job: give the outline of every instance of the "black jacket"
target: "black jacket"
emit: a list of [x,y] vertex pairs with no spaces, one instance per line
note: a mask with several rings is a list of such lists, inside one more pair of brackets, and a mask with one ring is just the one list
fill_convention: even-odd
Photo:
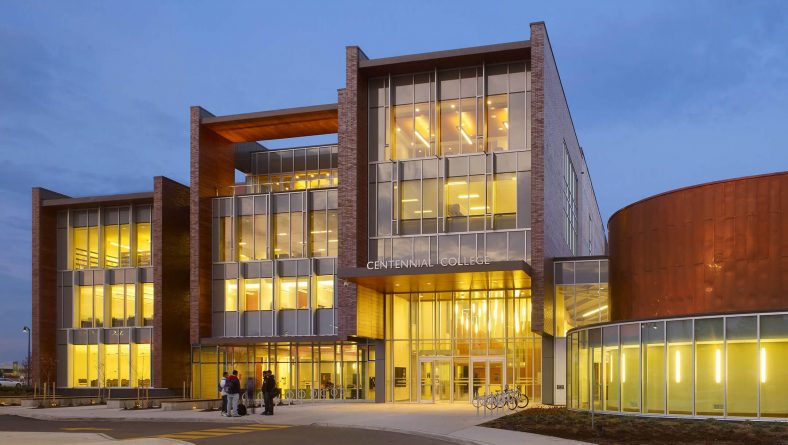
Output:
[[265,392],[272,393],[276,387],[276,384],[275,377],[272,375],[267,377],[266,378],[263,384],[263,389]]

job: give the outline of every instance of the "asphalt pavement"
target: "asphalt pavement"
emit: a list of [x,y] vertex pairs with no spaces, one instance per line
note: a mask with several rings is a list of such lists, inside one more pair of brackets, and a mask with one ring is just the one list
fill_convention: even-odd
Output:
[[124,439],[153,437],[177,439],[199,445],[215,445],[280,444],[309,443],[331,445],[365,445],[369,444],[414,445],[446,445],[454,442],[428,437],[394,432],[353,428],[306,425],[295,426],[274,424],[244,424],[221,422],[151,422],[102,420],[88,421],[70,421],[42,420],[10,415],[0,415],[0,431],[18,431],[71,433],[98,433],[117,439]]

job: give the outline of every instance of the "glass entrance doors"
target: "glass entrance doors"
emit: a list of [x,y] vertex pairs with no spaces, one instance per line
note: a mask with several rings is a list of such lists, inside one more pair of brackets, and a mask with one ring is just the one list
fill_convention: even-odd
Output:
[[469,361],[467,358],[450,359],[424,358],[419,359],[419,401],[429,403],[438,402],[461,401],[468,402],[473,395],[482,394],[487,394],[504,389],[505,383],[504,358],[493,357]]
[[420,361],[419,374],[420,387],[419,398],[420,402],[447,402],[452,400],[451,393],[451,360],[447,359],[429,359]]
[[500,358],[489,358],[491,359],[475,360],[472,363],[472,392],[473,396],[487,394],[502,390],[506,384],[504,370],[504,360]]

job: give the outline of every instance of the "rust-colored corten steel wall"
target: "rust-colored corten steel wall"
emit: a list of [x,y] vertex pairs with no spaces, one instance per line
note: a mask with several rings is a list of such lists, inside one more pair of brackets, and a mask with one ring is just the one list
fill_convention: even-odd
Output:
[[183,382],[189,380],[190,343],[189,338],[189,295],[190,291],[189,272],[189,206],[190,196],[188,187],[165,177],[154,177],[153,219],[154,318],[152,359],[153,369],[153,387],[181,388]]
[[669,192],[646,199],[619,210],[609,219],[611,315],[613,321],[670,316],[751,311],[788,310],[788,173],[783,172],[710,183]]

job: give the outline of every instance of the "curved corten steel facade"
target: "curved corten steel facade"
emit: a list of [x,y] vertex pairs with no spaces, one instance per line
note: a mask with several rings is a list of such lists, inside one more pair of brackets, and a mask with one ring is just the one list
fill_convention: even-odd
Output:
[[703,184],[656,195],[619,210],[609,220],[611,316],[613,321],[714,313],[779,310],[788,310],[788,171]]

